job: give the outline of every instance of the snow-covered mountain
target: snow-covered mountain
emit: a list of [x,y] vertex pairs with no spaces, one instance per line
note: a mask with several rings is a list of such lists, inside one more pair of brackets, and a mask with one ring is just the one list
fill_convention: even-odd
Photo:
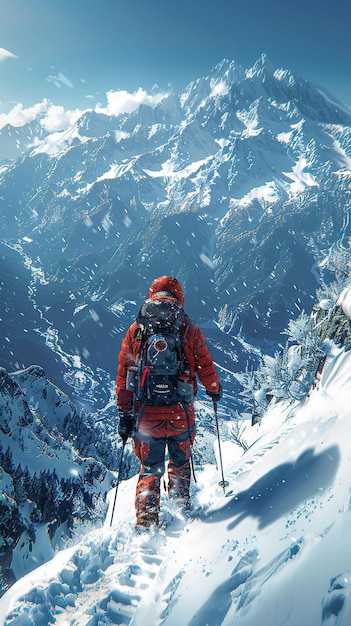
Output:
[[[211,346],[221,345],[220,365],[232,370],[222,359],[225,354],[238,353],[239,369],[246,366],[236,339],[240,329],[247,340],[268,350],[280,341],[280,333],[290,319],[303,310],[311,311],[322,270],[320,265],[333,246],[349,237],[351,134],[351,113],[319,88],[286,70],[275,69],[264,55],[254,66],[246,71],[233,62],[223,61],[206,76],[191,83],[182,94],[167,96],[154,107],[143,105],[132,113],[115,116],[86,110],[73,126],[44,136],[37,132],[40,117],[29,124],[35,137],[21,156],[0,172],[0,226],[3,268],[1,310],[3,328],[1,362],[9,371],[31,365],[29,344],[35,351],[39,365],[45,361],[46,374],[63,389],[72,376],[64,376],[64,358],[71,362],[114,376],[117,352],[123,332],[135,314],[155,274],[175,273],[185,286],[187,312],[208,328]],[[8,247],[17,252],[18,289],[30,289],[30,300],[23,303],[33,321],[19,338],[15,329],[22,311],[15,304],[18,291],[13,289]],[[233,376],[226,386],[236,392]]]
[[[233,62],[223,61],[206,76],[191,83],[182,94],[167,96],[154,107],[143,105],[132,113],[115,116],[97,111],[84,111],[74,124],[52,131],[45,122],[48,104],[33,109],[38,113],[22,126],[0,129],[0,384],[0,444],[3,523],[10,545],[0,544],[0,565],[13,583],[14,569],[17,579],[53,555],[74,518],[91,514],[93,500],[102,516],[102,502],[118,465],[113,382],[121,339],[136,313],[154,277],[161,274],[175,274],[184,285],[186,310],[203,328],[223,382],[224,398],[219,410],[224,438],[238,440],[238,413],[244,425],[250,421],[238,374],[255,368],[262,352],[272,354],[282,342],[282,332],[304,309],[309,315],[316,300],[316,289],[331,279],[335,254],[347,254],[350,233],[351,113],[324,91],[286,70],[275,69],[264,55],[247,71]],[[130,531],[132,491],[127,482],[119,511],[123,534],[101,536],[101,559],[94,548],[91,559],[86,548],[61,553],[60,559],[74,557],[54,588],[63,613],[74,599],[75,585],[99,584],[101,573],[120,560],[114,549],[121,543],[127,560],[136,543]],[[243,464],[275,478],[273,468],[283,457],[297,464],[299,445],[294,453],[290,426],[304,419],[295,406],[268,412],[277,420],[265,419],[245,435],[251,441],[262,435],[262,442],[272,441],[283,440],[277,457],[257,441],[247,453]],[[208,576],[208,603],[189,624],[201,626],[205,610],[209,624],[231,623],[233,608],[219,617],[209,597],[218,581],[225,606],[233,606],[235,596],[229,564],[237,555],[229,532],[230,551],[215,543],[217,553],[225,555],[219,574]],[[260,535],[258,550],[263,550],[268,570],[257,569],[257,557],[250,557],[248,587],[272,578],[268,563],[286,563],[278,558],[278,547],[289,548],[280,529],[270,554],[262,548],[272,535]],[[199,394],[196,462],[212,462],[213,421]],[[118,589],[100,606],[96,600],[91,626],[111,617],[114,603],[140,605],[132,623],[138,624],[148,601],[138,592],[136,601]],[[219,509],[212,466],[200,471],[204,486],[194,498],[207,498],[213,511]],[[25,624],[26,614],[44,597],[42,611],[49,624],[51,588],[22,606],[18,624]],[[168,607],[159,623],[178,623],[176,583],[171,583]],[[316,417],[308,415],[305,428],[323,463],[327,460],[316,432]],[[243,475],[240,458],[235,466],[228,461],[227,472],[245,478],[239,489],[255,484],[251,474]],[[206,517],[186,526],[181,542],[194,529],[207,543]],[[150,543],[157,581],[174,571],[168,563],[160,568]],[[161,538],[155,539],[160,555],[173,555],[173,544]],[[184,560],[173,576],[187,581],[192,571]],[[225,513],[214,514],[213,528],[222,533],[226,526]],[[300,467],[321,468],[308,450]],[[336,368],[327,385],[331,394],[340,387]],[[125,475],[137,472],[130,449]],[[333,367],[344,367],[343,355],[331,356]],[[247,559],[241,547],[239,579]],[[244,525],[240,541],[251,546],[251,529],[244,540]],[[211,556],[202,573],[216,566]],[[231,454],[238,458],[238,448],[228,445]],[[229,501],[229,510],[237,511],[235,501]],[[45,489],[55,496],[45,502]],[[300,521],[290,523],[302,532]],[[264,506],[279,506],[265,499]],[[343,412],[336,419],[344,425]],[[323,340],[332,335],[326,329]]]
[[[115,476],[108,468],[113,469],[118,462],[118,449],[106,432],[89,416],[77,412],[70,399],[47,379],[42,368],[32,365],[28,369],[9,374],[0,367],[0,482],[1,486],[0,505],[0,579],[1,593],[17,579],[47,559],[47,550],[53,552],[67,537],[78,519],[98,518],[98,511],[103,511],[105,498]],[[46,542],[45,557],[42,551],[42,541]]]
[[33,122],[27,122],[15,127],[10,123],[6,124],[0,131],[0,167],[5,167],[33,147],[35,142],[40,141],[49,134],[38,121]]
[[109,508],[104,526],[85,535],[77,545],[60,552],[49,562],[16,582],[0,601],[0,612],[7,626],[36,624],[42,626],[49,624],[92,626],[99,624],[128,624],[135,626],[205,626],[255,626],[258,622],[275,626],[305,624],[309,626],[348,626],[351,618],[350,561],[350,544],[347,540],[350,521],[349,449],[350,427],[349,419],[351,352],[330,342],[328,356],[319,382],[306,401],[297,403],[277,402],[271,406],[260,425],[244,428],[241,433],[241,441],[249,446],[246,450],[230,441],[221,443],[225,476],[229,483],[226,493],[217,485],[220,475],[214,465],[207,464],[197,467],[197,484],[192,501],[198,508],[191,520],[184,519],[169,507],[166,495],[162,495],[162,514],[167,524],[155,534],[136,535],[133,530],[135,478],[122,483],[119,489],[112,527],[111,514],[114,492],[109,495]]

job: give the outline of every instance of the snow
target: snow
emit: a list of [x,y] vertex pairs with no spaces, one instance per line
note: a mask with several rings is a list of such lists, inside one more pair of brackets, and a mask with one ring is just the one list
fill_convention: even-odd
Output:
[[34,140],[33,145],[32,156],[44,153],[48,154],[49,156],[53,156],[65,150],[76,140],[82,143],[86,143],[89,139],[80,135],[76,123],[71,128],[50,133],[43,141],[36,137]]
[[150,170],[144,168],[144,172],[148,175],[155,178],[160,177],[171,178],[178,179],[185,178],[196,172],[204,165],[212,160],[213,155],[211,155],[204,159],[197,161],[191,163],[182,169],[176,171],[174,168],[174,164],[172,158],[161,164],[161,170],[158,171]]
[[110,165],[110,170],[104,173],[104,174],[97,178],[96,183],[110,179],[114,179],[123,176],[133,167],[134,161],[132,161],[122,164],[114,163]]
[[227,95],[229,92],[229,88],[228,84],[224,81],[220,81],[212,86],[210,97],[214,97]]
[[339,297],[337,301],[337,304],[341,306],[343,311],[345,315],[351,318],[351,289],[350,287],[346,287],[342,292]]
[[284,132],[278,133],[276,137],[279,142],[287,144],[291,141],[292,133],[293,135],[292,131],[290,132]]
[[214,269],[215,267],[215,266],[212,260],[203,252],[199,255],[202,262],[211,269]]
[[195,514],[189,519],[183,518],[162,494],[162,517],[170,521],[156,533],[138,535],[134,533],[134,499],[136,476],[120,484],[112,528],[110,523],[114,491],[109,492],[107,516],[104,526],[87,533],[76,546],[57,552],[54,558],[17,581],[0,601],[0,614],[6,624],[43,626],[54,621],[58,625],[92,626],[96,624],[128,624],[135,626],[255,626],[259,623],[274,626],[349,626],[351,616],[351,544],[348,540],[351,517],[351,506],[349,477],[351,424],[348,409],[351,399],[351,353],[332,346],[319,382],[305,403],[290,404],[279,402],[271,406],[260,425],[247,426],[246,437],[250,445],[246,452],[231,441],[222,442],[224,474],[229,483],[226,493],[217,485],[221,475],[214,465],[196,466],[197,483],[192,485]]
[[340,163],[341,167],[346,167],[349,171],[351,168],[351,159],[347,154],[340,144],[340,142],[335,140],[333,142],[333,149],[335,152],[340,158]]
[[292,172],[282,172],[285,176],[293,181],[290,185],[290,193],[295,194],[304,192],[305,186],[309,187],[318,186],[318,183],[314,179],[312,175],[308,172],[304,171],[308,166],[307,160],[303,157],[301,157],[292,169]]
[[264,185],[253,188],[250,192],[245,195],[239,200],[238,205],[244,207],[250,205],[255,199],[262,200],[264,203],[273,204],[279,200],[279,191],[277,186],[274,181],[269,181]]

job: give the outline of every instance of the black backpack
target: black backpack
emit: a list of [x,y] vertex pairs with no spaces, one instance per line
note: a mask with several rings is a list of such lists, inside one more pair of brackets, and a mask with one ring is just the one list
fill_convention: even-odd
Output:
[[182,342],[180,333],[185,317],[184,309],[176,300],[164,299],[148,299],[143,304],[137,317],[138,329],[140,340],[140,352],[138,362],[134,372],[128,372],[127,383],[127,388],[133,390],[138,399],[145,405],[156,406],[169,406],[193,401],[193,386],[184,380],[186,378],[187,366],[182,347]]

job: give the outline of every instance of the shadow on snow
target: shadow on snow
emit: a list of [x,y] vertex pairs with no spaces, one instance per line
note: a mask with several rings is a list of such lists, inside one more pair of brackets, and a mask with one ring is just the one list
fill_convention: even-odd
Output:
[[315,457],[313,448],[306,449],[295,462],[284,463],[272,469],[266,474],[255,482],[250,488],[237,494],[227,501],[224,506],[207,514],[202,520],[207,523],[214,523],[222,520],[233,519],[228,526],[228,530],[232,529],[248,516],[257,518],[259,530],[273,523],[285,514],[289,513],[302,503],[317,494],[321,494],[331,483],[336,474],[340,460],[339,446],[333,445]]

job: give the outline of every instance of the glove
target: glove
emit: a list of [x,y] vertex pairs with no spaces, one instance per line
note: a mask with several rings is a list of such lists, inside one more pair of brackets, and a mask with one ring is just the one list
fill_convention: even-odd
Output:
[[206,390],[206,394],[215,402],[219,402],[222,396],[222,387],[220,383],[218,391],[214,391]]
[[134,417],[132,412],[127,410],[119,410],[119,419],[118,432],[123,442],[126,442],[128,438],[132,436],[134,429]]

